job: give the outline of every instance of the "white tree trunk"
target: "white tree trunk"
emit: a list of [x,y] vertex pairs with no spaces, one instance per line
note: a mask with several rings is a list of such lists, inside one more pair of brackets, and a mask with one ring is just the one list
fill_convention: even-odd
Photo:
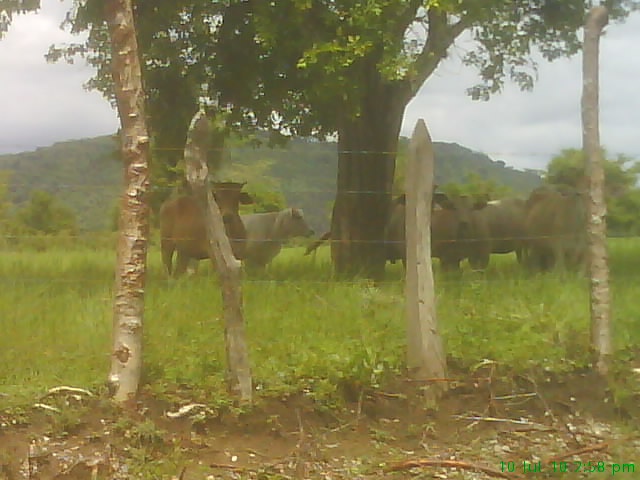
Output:
[[608,22],[608,13],[605,7],[595,7],[589,12],[585,26],[583,56],[583,90],[582,103],[583,147],[587,160],[587,170],[589,178],[588,211],[588,252],[590,276],[592,346],[596,354],[596,369],[604,376],[608,371],[608,362],[612,351],[611,340],[609,274],[606,244],[606,204],[604,196],[604,186],[605,182],[599,136],[598,87],[598,71],[599,41],[602,30]]
[[244,331],[243,308],[243,301],[241,285],[241,264],[234,256],[225,229],[221,213],[210,189],[208,180],[207,149],[209,134],[209,123],[202,109],[193,118],[188,132],[184,155],[187,179],[192,189],[193,194],[205,215],[205,224],[208,241],[209,254],[218,275],[222,291],[223,311],[225,326],[225,341],[227,357],[227,377],[231,391],[239,397],[242,402],[252,401],[252,380],[249,360]]
[[406,174],[406,286],[407,338],[407,361],[409,373],[414,379],[431,382],[425,392],[427,402],[433,405],[446,388],[446,361],[442,341],[437,329],[433,274],[432,270],[430,233],[433,186],[433,165],[434,159],[431,139],[424,121],[419,119],[412,136]]
[[145,122],[144,99],[133,15],[130,0],[106,0],[105,5],[105,15],[109,28],[112,56],[112,71],[121,126],[121,147],[124,166],[125,189],[121,198],[113,311],[113,339],[111,368],[108,381],[117,402],[124,403],[134,398],[139,386],[142,364],[142,335],[148,230],[148,209],[146,197],[149,182],[148,173],[148,161],[149,141]]

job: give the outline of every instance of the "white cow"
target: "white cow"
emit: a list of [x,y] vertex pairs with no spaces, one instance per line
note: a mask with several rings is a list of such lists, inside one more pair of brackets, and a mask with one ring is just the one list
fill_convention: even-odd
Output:
[[305,221],[302,210],[294,208],[289,208],[276,212],[240,215],[246,230],[246,242],[243,261],[247,268],[263,268],[272,261],[280,251],[284,242],[291,238],[301,236],[311,236],[314,232]]

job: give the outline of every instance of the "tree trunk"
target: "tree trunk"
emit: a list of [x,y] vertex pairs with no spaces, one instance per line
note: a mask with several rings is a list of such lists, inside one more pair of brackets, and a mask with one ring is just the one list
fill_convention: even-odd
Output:
[[593,7],[589,13],[585,27],[583,57],[583,93],[582,102],[583,146],[587,159],[587,169],[590,182],[588,196],[588,230],[591,307],[591,320],[592,346],[596,354],[596,369],[604,376],[608,371],[608,364],[612,349],[611,342],[609,274],[606,244],[606,205],[604,197],[604,187],[605,181],[599,137],[598,92],[598,61],[600,33],[608,21],[608,13],[605,7]]
[[115,86],[118,111],[121,123],[121,147],[125,170],[125,189],[121,200],[116,273],[114,290],[112,362],[108,382],[114,394],[115,400],[122,403],[131,399],[136,395],[140,380],[142,364],[142,335],[148,230],[148,209],[146,198],[148,187],[148,163],[149,143],[144,110],[144,96],[131,4],[130,0],[108,0],[105,4],[105,17],[109,27],[112,55],[112,73]]
[[388,219],[399,133],[405,107],[409,97],[407,85],[400,83],[385,83],[377,72],[367,78],[375,77],[377,81],[367,86],[360,114],[350,117],[345,114],[339,123],[337,192],[333,210],[331,226],[332,247],[331,251],[335,272],[340,275],[361,275],[377,280],[383,278],[385,261],[384,230]]

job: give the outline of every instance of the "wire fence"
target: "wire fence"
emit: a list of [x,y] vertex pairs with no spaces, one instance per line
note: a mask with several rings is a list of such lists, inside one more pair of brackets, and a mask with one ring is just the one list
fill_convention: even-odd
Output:
[[[532,242],[549,241],[570,241],[576,239],[575,234],[563,234],[554,235],[521,235],[475,238],[439,238],[433,240],[432,248],[440,248],[455,244],[463,247],[470,248],[495,241],[510,242],[518,242],[525,245]],[[8,181],[0,181],[0,187],[13,190],[41,188],[47,190],[68,191],[116,190],[119,194],[123,186],[122,181],[107,183],[56,183],[44,179],[40,182],[18,183]],[[322,187],[314,188],[296,186],[296,179],[279,179],[279,189],[273,189],[263,193],[280,193],[297,199],[319,195],[335,198],[338,189]],[[18,244],[25,241],[47,242],[51,238],[39,233],[19,232],[4,232],[0,231],[0,255],[11,251],[13,243]],[[105,245],[106,241],[113,242],[115,253],[115,235],[111,233],[81,232],[83,233],[64,233],[51,242],[56,244],[57,238],[73,241],[81,241],[85,245]],[[322,243],[326,245],[350,243],[361,246],[376,244],[398,249],[405,241],[392,238],[378,239],[356,239],[326,238]],[[380,155],[397,155],[398,151],[352,150],[339,150],[337,144],[328,144],[332,147],[330,155],[341,154],[354,159],[359,155],[365,156]],[[480,153],[492,157],[506,156],[551,157],[559,152],[537,151],[525,152],[505,151],[483,152],[471,150],[476,154]],[[338,192],[342,195],[401,195],[403,191],[396,189],[350,189]],[[282,279],[260,279],[248,277],[246,281],[256,283],[325,283],[334,279],[313,280],[305,279],[286,280]],[[149,185],[148,193],[162,192],[167,193],[177,190],[173,185]],[[0,276],[0,282],[7,284],[15,280],[26,282],[37,282],[43,279],[27,277],[17,277],[7,278]],[[633,233],[613,233],[608,236],[612,239],[622,239],[637,240],[640,235]],[[251,238],[253,244],[282,244],[282,239],[264,238]],[[228,149],[210,148],[209,152],[225,152],[226,161],[241,156],[242,152],[230,153]],[[152,147],[152,152],[183,152],[185,147]],[[79,279],[50,279],[45,280],[73,284]],[[310,239],[296,241],[298,245],[307,246],[319,240]],[[189,241],[193,238],[179,236],[170,238],[174,242]],[[509,279],[485,278],[484,281],[512,281]],[[487,192],[476,196],[490,198],[495,192]],[[622,154],[628,157],[640,157],[640,153],[636,154],[627,152]],[[293,153],[289,149],[276,149],[269,151]],[[82,282],[101,282],[103,281],[81,278]],[[234,242],[243,242],[244,238],[230,238]],[[250,183],[245,190],[251,190]],[[0,171],[4,168],[0,162]],[[152,235],[154,241],[158,238]],[[286,163],[287,159],[281,160]]]
[[[549,240],[556,239],[560,240],[574,238],[575,234],[570,234],[549,235],[503,236],[498,237],[468,238],[438,239],[431,243],[442,244],[475,244],[484,242],[501,241],[522,241]],[[14,240],[27,239],[49,239],[53,240],[57,239],[61,240],[68,239],[90,239],[96,236],[96,232],[90,232],[83,234],[68,234],[64,233],[58,234],[0,234],[0,239]],[[400,245],[405,244],[404,240],[371,240],[351,238],[352,239],[336,239],[329,238],[322,240],[323,244],[329,245],[333,243],[373,244]],[[274,243],[281,244],[289,239],[251,238],[251,243]],[[640,239],[640,234],[611,234],[606,238],[615,239]],[[202,240],[198,237],[189,237],[179,236],[177,237],[169,237],[172,242]],[[247,238],[233,237],[228,237],[231,242],[246,242]],[[109,234],[105,233],[103,238],[109,238]],[[115,231],[111,235],[115,241]],[[303,242],[303,240],[298,240],[297,243]],[[311,238],[310,242],[316,240]]]

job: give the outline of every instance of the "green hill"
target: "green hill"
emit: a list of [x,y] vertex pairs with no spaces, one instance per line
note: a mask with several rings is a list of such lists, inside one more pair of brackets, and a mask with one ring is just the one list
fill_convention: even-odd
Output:
[[[81,229],[96,230],[108,228],[110,224],[110,213],[120,190],[122,179],[121,165],[116,159],[116,144],[110,135],[96,138],[62,142],[30,152],[0,156],[0,170],[9,171],[9,199],[16,205],[26,201],[34,188],[51,192],[62,202],[76,211]],[[284,149],[254,148],[248,144],[239,144],[230,147],[227,154],[227,164],[221,173],[223,179],[246,181],[248,191],[256,188],[282,191],[289,205],[303,208],[313,228],[318,232],[326,230],[334,196],[337,165],[337,144],[307,139],[293,139]],[[509,167],[500,161],[494,161],[486,155],[472,151],[454,143],[435,142],[434,147],[436,162],[435,183],[464,182],[467,172],[476,172],[481,176],[509,186],[515,192],[527,193],[541,181],[535,172],[522,172]],[[401,150],[406,150],[407,139],[401,139]]]

